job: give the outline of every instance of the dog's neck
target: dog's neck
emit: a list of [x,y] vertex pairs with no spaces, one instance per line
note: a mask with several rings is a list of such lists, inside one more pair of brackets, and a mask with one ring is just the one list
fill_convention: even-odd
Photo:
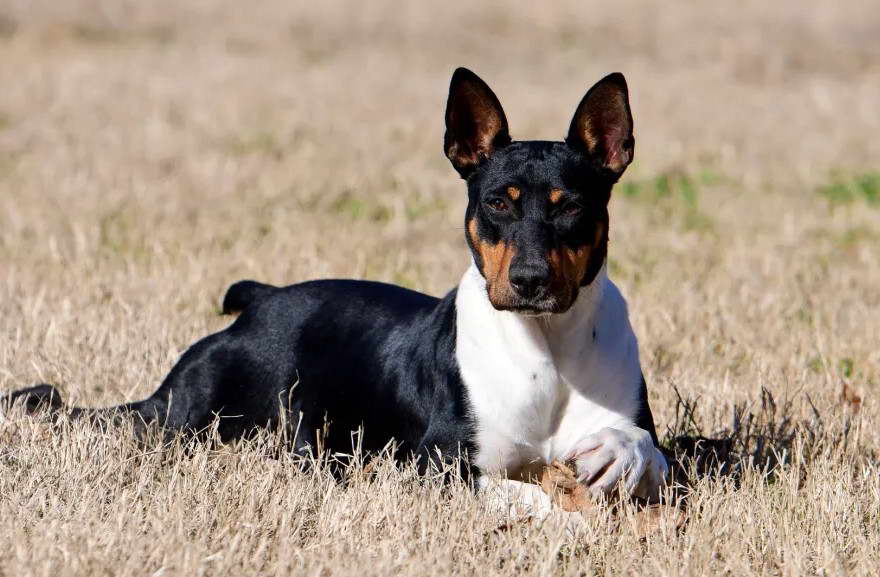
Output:
[[494,309],[488,298],[485,281],[475,266],[471,266],[460,283],[456,299],[456,359],[477,428],[477,465],[486,471],[505,471],[512,476],[531,471],[528,465],[566,457],[580,439],[601,429],[629,421],[636,410],[637,395],[633,388],[639,381],[637,346],[625,317],[625,309],[603,267],[590,285],[582,287],[573,306],[564,313],[542,316],[529,316]]
[[494,308],[489,300],[486,288],[486,281],[473,261],[459,284],[458,305],[460,309],[465,308],[475,317],[467,320],[478,322],[488,338],[493,328],[501,335],[521,334],[526,333],[532,337],[528,340],[544,342],[536,345],[542,348],[548,346],[555,356],[566,348],[566,343],[584,343],[583,337],[593,333],[597,319],[597,314],[607,283],[606,263],[589,285],[580,287],[579,293],[573,305],[564,313],[549,314],[538,316],[530,316],[508,311],[499,311]]

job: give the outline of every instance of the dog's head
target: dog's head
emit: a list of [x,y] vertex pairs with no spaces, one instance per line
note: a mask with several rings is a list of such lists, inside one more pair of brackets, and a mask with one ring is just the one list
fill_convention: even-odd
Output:
[[478,268],[486,280],[489,300],[496,309],[538,314],[566,312],[575,301],[580,287],[589,285],[599,273],[606,258],[608,238],[608,203],[612,187],[632,160],[634,149],[633,124],[625,78],[617,72],[602,79],[587,92],[578,106],[564,142],[512,141],[502,106],[488,85],[472,72],[460,67],[452,77],[446,112],[445,153],[467,184],[469,199],[465,222],[467,240]]

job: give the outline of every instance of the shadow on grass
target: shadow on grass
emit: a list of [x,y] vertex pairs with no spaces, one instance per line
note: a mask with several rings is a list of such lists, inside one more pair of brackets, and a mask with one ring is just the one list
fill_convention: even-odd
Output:
[[[824,418],[807,394],[779,401],[769,390],[762,388],[759,402],[753,405],[745,403],[734,405],[730,426],[709,432],[700,424],[696,416],[698,403],[696,399],[683,397],[677,388],[672,387],[677,397],[674,422],[669,426],[661,447],[671,466],[671,478],[676,487],[677,496],[685,500],[692,487],[702,478],[729,478],[737,489],[746,469],[761,471],[769,484],[773,483],[780,472],[795,463],[802,472],[801,485],[808,465],[825,449],[831,447],[842,452],[855,443],[854,432],[859,423],[858,413],[861,400],[846,396],[846,388],[841,399],[842,408],[839,412],[829,410]],[[797,411],[801,402],[808,405],[808,417],[797,416],[804,411]],[[798,462],[793,463],[792,458],[796,453]]]

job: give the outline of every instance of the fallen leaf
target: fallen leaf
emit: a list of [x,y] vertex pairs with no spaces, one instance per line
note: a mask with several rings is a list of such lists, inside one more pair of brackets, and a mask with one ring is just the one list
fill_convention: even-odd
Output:
[[543,491],[551,497],[556,505],[568,512],[583,512],[595,510],[596,505],[591,499],[586,487],[577,480],[575,465],[571,462],[554,461],[543,469],[540,481],[540,485]]
[[[579,512],[583,515],[596,515],[599,505],[592,500],[586,487],[577,480],[576,469],[573,462],[554,461],[543,469],[540,479],[540,485],[543,491],[550,495],[555,505],[568,512]],[[645,539],[649,534],[657,532],[665,525],[670,524],[678,531],[686,521],[686,514],[681,508],[665,504],[654,504],[646,505],[640,501],[634,514],[634,530],[640,539]],[[620,502],[611,509],[620,518]]]
[[860,410],[862,401],[862,397],[851,387],[845,382],[843,381],[841,393],[841,402],[843,403],[851,409],[853,413],[858,413]]

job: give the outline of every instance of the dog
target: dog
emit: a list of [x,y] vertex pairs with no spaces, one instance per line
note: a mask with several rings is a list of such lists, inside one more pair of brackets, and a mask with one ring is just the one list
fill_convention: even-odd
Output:
[[11,393],[6,400],[67,411],[72,418],[132,414],[167,431],[196,432],[215,422],[222,439],[235,439],[259,427],[290,426],[293,452],[307,456],[319,450],[350,453],[355,430],[361,450],[375,454],[394,442],[393,456],[401,461],[415,457],[422,472],[434,464],[459,462],[461,474],[477,479],[476,486],[488,490],[492,477],[511,484],[532,481],[545,465],[560,459],[575,464],[578,480],[598,497],[618,489],[655,499],[666,479],[668,465],[660,452],[634,335],[623,296],[607,275],[610,193],[634,155],[633,121],[624,75],[615,72],[596,83],[580,101],[564,141],[512,141],[501,103],[487,84],[471,71],[459,67],[452,76],[445,115],[445,154],[466,184],[465,238],[473,258],[459,285],[441,299],[388,284],[355,280],[315,280],[281,288],[245,280],[231,286],[224,297],[223,312],[239,314],[229,327],[190,346],[150,398],[107,409],[67,408],[54,387],[44,384]]

